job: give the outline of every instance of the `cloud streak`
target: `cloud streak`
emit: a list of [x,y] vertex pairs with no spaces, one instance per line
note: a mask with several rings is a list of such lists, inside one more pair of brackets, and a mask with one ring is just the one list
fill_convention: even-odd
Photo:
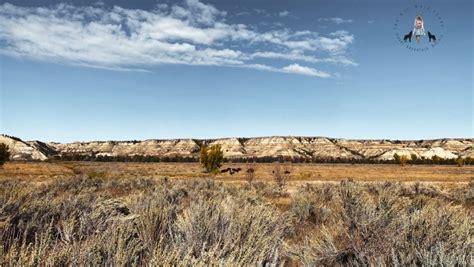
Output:
[[333,17],[331,18],[319,18],[318,21],[331,22],[332,22],[339,25],[339,24],[348,23],[352,23],[355,21],[351,19],[345,19],[337,17]]
[[[279,30],[261,31],[254,25],[230,24],[225,21],[227,13],[197,0],[187,0],[179,5],[157,5],[156,9],[150,11],[117,7],[93,6],[81,7],[65,4],[61,4],[51,7],[21,7],[6,3],[0,6],[0,53],[5,55],[58,63],[119,70],[145,70],[152,66],[172,64],[238,67],[285,73],[290,73],[325,78],[332,77],[330,73],[298,64],[302,62],[314,64],[358,65],[344,55],[354,40],[354,36],[347,31],[339,31],[323,36],[313,31],[294,31],[283,27]],[[271,63],[259,62],[265,59],[272,59]]]

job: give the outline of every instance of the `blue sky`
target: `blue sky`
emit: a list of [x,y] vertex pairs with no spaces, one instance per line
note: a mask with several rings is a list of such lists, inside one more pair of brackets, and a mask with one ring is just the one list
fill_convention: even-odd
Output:
[[[98,4],[93,1],[71,1],[64,3],[53,1],[24,1],[0,2],[0,132],[31,140],[57,141],[114,140],[161,138],[203,138],[283,135],[325,136],[351,138],[377,138],[412,139],[450,137],[473,137],[473,77],[472,1],[415,1],[439,11],[446,27],[444,31],[426,15],[425,28],[445,37],[435,46],[424,52],[413,52],[398,43],[392,26],[402,10],[413,5],[412,1],[226,1],[180,1],[105,1]],[[412,18],[402,22],[409,32],[413,23]],[[421,46],[429,44],[423,38]]]

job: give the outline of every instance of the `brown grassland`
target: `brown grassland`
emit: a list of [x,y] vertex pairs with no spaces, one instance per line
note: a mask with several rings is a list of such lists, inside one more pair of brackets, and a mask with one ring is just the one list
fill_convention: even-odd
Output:
[[[112,162],[76,162],[30,163],[12,162],[4,165],[0,172],[0,179],[9,179],[14,178],[37,182],[45,182],[61,177],[66,177],[76,174],[86,174],[90,176],[99,176],[103,178],[135,178],[139,177],[156,178],[161,178],[165,177],[182,179],[191,178],[210,178],[228,182],[245,182],[245,170],[249,167],[255,168],[256,179],[263,181],[273,181],[272,172],[275,164],[269,163],[263,163],[250,165],[243,163],[224,164],[221,169],[229,167],[239,167],[244,170],[233,175],[227,174],[212,174],[204,173],[199,163],[134,163]],[[474,166],[465,166],[461,168],[450,165],[411,165],[401,166],[394,164],[282,164],[289,167],[291,174],[290,184],[294,182],[319,181],[341,181],[349,178],[359,181],[392,181],[415,182],[433,182],[452,183],[469,182],[474,179]]]
[[[7,163],[0,170],[0,266],[256,266],[473,266],[474,167],[437,166],[421,165],[412,166],[384,165],[304,164],[228,164],[222,167],[243,168],[236,174],[206,174],[197,163],[128,163],[54,162],[50,163]],[[254,177],[247,176],[247,168],[255,169]],[[278,184],[275,180],[279,169],[282,173]]]

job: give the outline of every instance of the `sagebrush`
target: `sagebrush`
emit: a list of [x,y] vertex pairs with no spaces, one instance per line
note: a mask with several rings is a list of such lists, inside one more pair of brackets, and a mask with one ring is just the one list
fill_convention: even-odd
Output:
[[472,201],[473,183],[451,191],[441,190],[437,187],[418,184],[411,185],[398,183],[360,183],[349,181],[302,186],[295,194],[283,196],[291,200],[287,206],[276,205],[275,200],[283,197],[277,186],[261,182],[242,185],[230,185],[210,180],[134,179],[107,179],[79,174],[73,177],[42,185],[34,185],[14,179],[0,182],[0,266],[166,266],[173,265],[196,266],[387,266],[472,266],[473,248]]

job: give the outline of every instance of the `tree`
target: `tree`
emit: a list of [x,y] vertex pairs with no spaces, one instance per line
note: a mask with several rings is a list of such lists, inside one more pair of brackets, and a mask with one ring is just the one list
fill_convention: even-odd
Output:
[[208,153],[209,147],[205,144],[204,143],[201,147],[199,159],[199,162],[204,166],[202,167],[206,168],[208,160]]
[[224,158],[223,156],[223,152],[220,145],[216,144],[209,148],[206,144],[201,147],[200,156],[200,162],[206,170],[206,172],[215,172],[220,168]]
[[5,162],[9,160],[10,155],[9,151],[9,147],[5,144],[4,143],[0,143],[0,166],[2,166]]
[[408,159],[409,158],[405,155],[401,155],[401,156],[396,153],[395,152],[394,157],[396,163],[401,165],[403,166],[407,163]]
[[432,156],[432,162],[435,164],[439,164],[442,159],[442,158],[436,155]]
[[401,157],[400,155],[400,163],[403,167],[408,161],[408,157],[406,155],[402,155]]
[[396,163],[399,164],[400,162],[400,157],[396,152],[393,156]]
[[464,163],[467,165],[470,165],[474,163],[474,160],[470,157],[469,156],[464,159]]
[[458,167],[462,167],[464,164],[464,159],[460,156],[455,160],[457,161],[455,161]]

